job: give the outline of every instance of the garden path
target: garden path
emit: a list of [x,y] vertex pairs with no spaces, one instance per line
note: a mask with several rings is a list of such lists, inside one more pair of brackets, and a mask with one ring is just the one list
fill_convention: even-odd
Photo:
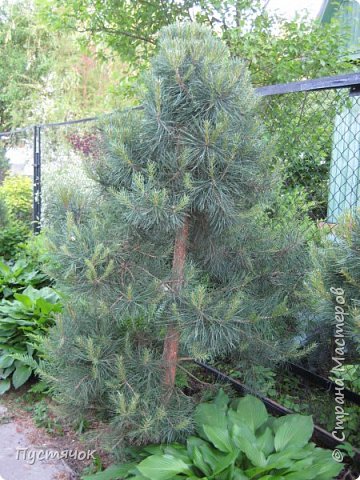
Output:
[[70,470],[64,462],[60,460],[43,460],[39,459],[39,451],[46,450],[47,446],[31,439],[34,435],[33,428],[29,425],[13,419],[9,416],[7,408],[0,404],[0,480],[70,480],[73,478]]

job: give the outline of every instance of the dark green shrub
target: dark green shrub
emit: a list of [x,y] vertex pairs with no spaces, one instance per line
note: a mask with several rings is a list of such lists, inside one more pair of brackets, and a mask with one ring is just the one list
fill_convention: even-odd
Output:
[[0,256],[7,259],[14,258],[20,251],[23,243],[27,240],[31,232],[32,204],[32,194],[31,179],[20,175],[16,176],[7,175],[3,183],[0,187]]
[[43,337],[54,322],[54,314],[61,311],[61,306],[59,296],[53,289],[47,287],[37,290],[30,285],[21,293],[14,293],[12,300],[3,299],[0,303],[0,394],[5,393],[13,385],[16,389],[25,383],[37,367],[37,346],[40,337]]
[[29,237],[31,233],[28,227],[22,223],[17,221],[13,221],[15,222],[10,222],[7,226],[0,231],[0,257],[3,257],[8,260],[15,257],[20,253],[22,249],[22,245]]
[[30,226],[32,218],[32,182],[30,178],[22,175],[7,175],[4,180],[3,183],[0,187],[0,198],[2,198],[6,205],[8,210],[8,214],[10,219],[21,221],[25,224]]

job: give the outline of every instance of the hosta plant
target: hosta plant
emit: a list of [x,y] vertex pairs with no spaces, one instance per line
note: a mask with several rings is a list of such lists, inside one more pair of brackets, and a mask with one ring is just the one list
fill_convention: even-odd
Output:
[[44,286],[49,280],[48,276],[40,271],[30,260],[24,258],[20,258],[14,262],[7,262],[0,259],[0,300],[3,298],[9,299],[13,298],[14,293],[21,293],[26,287],[30,285],[37,288]]
[[172,479],[241,480],[251,479],[256,480],[329,480],[335,478],[342,469],[342,465],[334,461],[330,451],[319,448],[309,441],[312,435],[314,426],[311,417],[294,414],[278,418],[274,418],[268,414],[264,405],[258,398],[249,395],[232,403],[224,392],[221,390],[213,402],[200,404],[195,411],[196,436],[190,436],[185,445],[177,444],[148,447],[141,452],[143,459],[137,462],[111,467],[106,471],[93,476],[84,477],[84,480],[115,480],[119,479],[168,480]]
[[14,300],[3,299],[0,303],[0,395],[8,391],[11,387],[18,388],[26,382],[36,368],[37,350],[37,338],[45,335],[49,327],[53,324],[54,314],[61,311],[61,305],[59,301],[59,295],[52,289],[47,287],[37,290],[30,285],[21,293],[14,293]]

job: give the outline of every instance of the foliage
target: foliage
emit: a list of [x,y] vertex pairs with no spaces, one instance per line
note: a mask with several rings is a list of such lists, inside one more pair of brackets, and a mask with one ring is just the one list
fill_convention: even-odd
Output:
[[59,29],[77,30],[85,34],[86,38],[99,44],[105,43],[113,49],[121,53],[121,57],[125,60],[132,60],[142,58],[153,52],[155,47],[156,39],[159,29],[164,26],[184,18],[188,18],[188,10],[192,2],[178,2],[173,0],[165,2],[140,2],[136,3],[124,1],[113,1],[106,5],[101,2],[94,2],[90,0],[72,0],[65,4],[60,1],[38,0],[37,5],[42,15],[50,24]]
[[[192,411],[195,398],[175,386],[176,366],[185,358],[206,359],[231,354],[249,361],[275,363],[296,354],[298,345],[294,338],[298,327],[294,313],[308,261],[303,233],[299,231],[297,213],[285,223],[275,213],[270,219],[267,206],[275,204],[276,180],[267,169],[272,149],[257,118],[257,101],[242,63],[231,58],[225,45],[207,29],[196,24],[173,25],[162,32],[160,50],[147,77],[142,110],[129,110],[105,118],[101,127],[103,155],[87,158],[86,166],[98,186],[92,193],[79,191],[68,203],[68,194],[54,200],[52,220],[48,228],[52,261],[48,268],[59,289],[66,294],[66,310],[43,343],[48,359],[43,365],[42,378],[50,382],[59,400],[73,416],[96,411],[111,417],[118,444],[158,442],[184,437],[192,428]],[[175,360],[170,360],[167,355],[175,350]]]
[[[252,367],[253,372],[250,372],[240,364],[234,368],[229,369],[229,365],[224,364],[219,368],[223,371],[229,373],[233,378],[237,378],[255,393],[260,394],[273,400],[287,408],[292,412],[307,415],[311,414],[316,424],[331,432],[336,424],[336,417],[334,407],[334,394],[322,388],[318,388],[282,368],[274,370],[265,367],[254,365]],[[360,419],[360,412],[358,406],[345,399],[344,404],[344,409],[347,414],[344,419],[344,429],[346,433],[346,440],[355,446],[359,444],[360,438],[360,433],[358,427]],[[338,378],[344,378],[345,386],[355,391],[357,382],[358,375],[355,369],[347,368],[352,366],[344,366],[344,372],[338,372]],[[355,370],[355,375],[346,372]]]
[[13,262],[5,262],[0,260],[0,299],[6,298],[5,299],[9,300],[13,299],[15,293],[22,293],[23,290],[30,285],[35,288],[42,288],[49,280],[46,274],[40,272],[39,267],[34,265],[29,259],[22,257]]
[[[148,55],[158,47],[158,30],[164,25],[190,18],[210,26],[228,45],[232,54],[246,63],[251,73],[252,82],[258,86],[268,85],[355,71],[357,67],[351,60],[351,53],[348,49],[348,37],[350,33],[335,19],[325,24],[310,19],[304,14],[290,21],[270,12],[265,8],[267,2],[243,0],[211,1],[141,2],[135,5],[131,2],[95,2],[91,0],[72,0],[65,5],[60,1],[39,0],[37,4],[41,15],[49,24],[58,29],[80,30],[85,42],[94,41],[100,48],[105,44],[123,58],[135,65],[147,65]],[[300,189],[305,195],[306,202],[314,203],[308,212],[313,219],[326,217],[327,197],[327,183],[329,174],[332,133],[335,109],[339,102],[334,93],[317,93],[311,94],[293,94],[271,97],[264,102],[263,116],[269,131],[277,136],[276,158],[282,166],[286,180],[285,189],[296,197]]]
[[200,404],[195,412],[197,436],[192,436],[187,439],[186,446],[180,444],[148,447],[142,453],[146,458],[139,462],[118,466],[113,466],[103,473],[92,476],[82,477],[85,479],[114,480],[118,478],[130,478],[160,480],[188,478],[195,479],[199,478],[216,479],[290,479],[298,480],[303,479],[329,480],[335,478],[343,466],[332,459],[331,452],[320,448],[309,442],[313,429],[312,417],[294,414],[278,418],[270,417],[261,401],[255,397],[247,396],[229,405],[229,399],[221,390],[213,403]]
[[29,178],[19,175],[7,175],[2,185],[0,185],[0,223],[1,227],[0,236],[0,256],[9,259],[15,257],[17,253],[21,250],[21,244],[26,241],[30,234],[31,219],[32,213],[32,184]]
[[[325,76],[353,71],[357,68],[350,60],[351,53],[346,50],[348,34],[336,19],[325,25],[309,20],[304,16],[288,21],[262,12],[252,23],[252,28],[233,28],[226,32],[233,54],[247,60],[252,76],[252,80],[257,86],[269,85]],[[335,113],[340,112],[345,101],[344,97],[335,92],[298,93],[272,96],[264,99],[264,119],[271,133],[277,136],[276,158],[283,169],[286,180],[285,187],[288,192],[303,190],[306,200],[315,203],[309,210],[312,217],[323,219],[326,215],[330,161]]]
[[[309,321],[309,335],[319,343],[319,348],[316,353],[314,361],[319,363],[330,371],[334,366],[332,356],[338,356],[336,352],[345,353],[347,363],[358,363],[360,351],[360,332],[359,309],[360,301],[359,278],[360,273],[359,266],[360,213],[357,209],[352,215],[344,214],[339,223],[326,240],[324,245],[313,250],[314,269],[309,279],[309,294],[307,298],[311,313]],[[336,322],[336,313],[339,308],[344,308],[343,323]],[[336,332],[345,336],[346,349],[338,345],[343,341],[334,339]],[[344,298],[344,305],[340,305],[337,301],[339,295]]]
[[256,17],[251,23],[251,29],[244,24],[226,31],[225,35],[233,54],[245,60],[249,66],[254,84],[260,86],[291,82],[309,78],[315,78],[332,75],[355,70],[355,66],[351,63],[350,54],[346,49],[348,37],[347,33],[337,20],[333,19],[331,23],[324,24],[311,20],[304,14],[288,21],[276,14],[272,14],[264,11],[258,11]]
[[8,215],[8,210],[4,200],[0,198],[0,225],[1,229],[5,228],[5,227],[8,223],[9,220]]
[[61,311],[58,294],[52,288],[46,287],[37,290],[30,285],[21,293],[14,293],[14,300],[2,299],[0,303],[0,391],[1,395],[9,390],[12,384],[17,389],[26,382],[37,367],[37,346],[38,338],[46,334],[49,327],[53,324],[54,314]]
[[58,437],[60,435],[64,435],[64,431],[62,425],[58,420],[54,418],[50,411],[49,406],[45,398],[37,402],[32,406],[31,410],[33,414],[32,417],[36,426],[45,429],[47,433],[54,435],[55,433]]
[[22,223],[17,221],[13,221],[10,223],[0,231],[0,256],[8,260],[14,257],[20,253],[23,247],[23,243],[27,240],[30,234],[29,228]]
[[[9,161],[5,154],[6,152],[4,147],[3,149],[0,145],[0,186],[9,170]],[[1,222],[1,212],[0,214],[0,224]]]
[[67,2],[66,6],[60,1],[38,0],[37,5],[40,14],[49,24],[58,29],[78,30],[89,40],[101,45],[105,43],[122,58],[136,63],[152,54],[158,39],[158,31],[164,26],[177,21],[194,19],[211,27],[227,44],[234,55],[246,61],[250,69],[255,85],[267,85],[339,73],[339,71],[353,68],[343,54],[346,43],[346,36],[335,21],[326,25],[311,21],[305,15],[294,20],[287,20],[276,14],[269,13],[266,9],[266,2],[254,0],[199,1],[141,2],[137,4],[123,2],[110,2],[106,4],[89,0],[74,0]]
[[32,1],[28,0],[1,1],[0,14],[0,46],[2,53],[0,61],[0,132],[28,124],[49,121],[62,121],[70,117],[88,116],[116,108],[125,101],[125,96],[131,92],[131,85],[126,76],[133,77],[133,71],[119,59],[111,58],[105,63],[97,55],[96,49],[88,46],[81,48],[74,32],[54,32],[41,19]]
[[24,118],[29,118],[29,114],[32,110],[35,92],[39,92],[43,85],[42,79],[46,75],[49,63],[47,56],[49,52],[45,47],[48,35],[46,29],[34,25],[31,20],[31,6],[29,1],[17,2],[6,2],[1,2],[0,13],[0,46],[2,54],[0,61],[0,131],[8,130],[13,126],[18,126],[23,123]]
[[335,371],[331,372],[334,377],[330,377],[334,382],[336,378],[340,378],[345,384],[345,387],[359,394],[360,396],[360,365],[344,365],[342,371]]
[[10,218],[24,223],[30,225],[32,212],[32,183],[30,178],[22,175],[7,175],[3,183],[0,187],[0,198],[2,198],[6,205],[8,210],[8,214]]

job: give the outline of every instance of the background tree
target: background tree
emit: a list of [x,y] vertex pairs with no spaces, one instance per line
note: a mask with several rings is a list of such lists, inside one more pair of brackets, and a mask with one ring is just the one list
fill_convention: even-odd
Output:
[[266,9],[268,2],[264,0],[228,0],[221,2],[204,0],[192,1],[188,0],[164,2],[156,0],[141,2],[124,2],[112,1],[105,3],[92,0],[71,0],[65,4],[59,0],[37,0],[37,8],[40,16],[56,29],[81,32],[84,43],[106,44],[123,59],[133,63],[143,62],[155,50],[159,31],[164,26],[172,23],[176,20],[194,20],[207,25],[226,42],[233,54],[247,62],[254,85],[268,85],[333,74],[352,69],[343,48],[346,44],[346,35],[339,31],[337,21],[324,25],[303,15],[289,21],[277,14],[271,13]]
[[108,58],[106,62],[102,61],[94,48],[81,47],[75,32],[54,31],[42,22],[31,1],[25,0],[18,0],[14,2],[2,2],[0,8],[0,48],[2,54],[0,60],[0,132],[34,123],[50,121],[58,121],[94,115],[115,109],[124,103],[124,98],[129,96],[129,79],[134,75],[127,65],[120,59]]
[[269,218],[266,208],[273,198],[277,182],[268,169],[272,148],[257,117],[257,101],[243,63],[231,58],[225,45],[206,28],[195,24],[167,26],[161,33],[159,51],[145,80],[146,88],[142,101],[143,108],[114,114],[102,123],[103,151],[95,152],[87,164],[97,186],[72,196],[60,194],[48,235],[51,241],[50,270],[66,297],[66,309],[43,346],[47,360],[41,368],[43,378],[50,382],[60,401],[75,414],[97,410],[112,414],[119,442],[142,443],[176,438],[191,430],[191,411],[195,398],[176,386],[177,370],[186,371],[186,361],[239,355],[243,361],[275,363],[297,353],[295,311],[307,262],[304,238],[297,227],[298,217]]
[[358,247],[360,238],[360,218],[358,209],[353,215],[345,214],[339,221],[331,236],[325,240],[324,245],[313,250],[314,268],[309,279],[309,290],[310,294],[307,298],[310,302],[312,315],[308,316],[310,320],[308,325],[304,325],[308,330],[311,341],[316,340],[319,346],[311,358],[312,363],[317,365],[327,373],[335,366],[332,357],[337,356],[335,352],[335,309],[338,304],[334,289],[340,289],[345,300],[343,307],[345,312],[343,330],[346,346],[345,351],[346,363],[359,364],[360,354],[360,323],[359,309],[360,305],[359,270],[359,251]]
[[0,185],[3,183],[5,176],[9,169],[9,161],[5,154],[5,148],[4,148],[0,146]]
[[50,52],[44,47],[47,43],[47,33],[45,28],[35,28],[30,19],[31,5],[25,1],[21,4],[2,2],[0,8],[0,47],[1,51],[0,66],[0,131],[9,130],[14,125],[23,125],[24,118],[31,118],[35,93],[40,91],[44,85],[42,79],[48,70],[48,61],[47,56]]

